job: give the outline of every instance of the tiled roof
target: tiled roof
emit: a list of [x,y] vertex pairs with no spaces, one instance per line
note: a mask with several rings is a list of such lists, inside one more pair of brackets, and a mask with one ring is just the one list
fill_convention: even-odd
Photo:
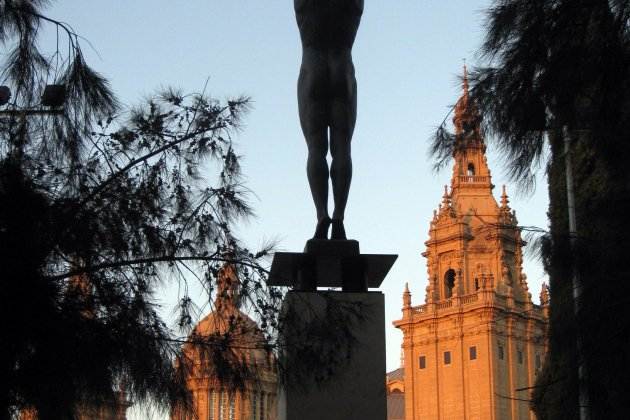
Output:
[[386,374],[386,376],[388,381],[395,380],[404,380],[404,368],[399,368]]

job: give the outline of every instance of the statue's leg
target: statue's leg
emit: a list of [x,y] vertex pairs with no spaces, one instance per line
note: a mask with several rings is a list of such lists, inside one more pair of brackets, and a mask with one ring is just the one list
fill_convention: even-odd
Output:
[[351,142],[356,120],[357,96],[356,80],[354,76],[354,69],[350,58],[331,63],[332,88],[335,95],[331,103],[330,145],[332,158],[331,169],[331,176],[334,201],[335,205],[332,218],[333,229],[331,239],[346,239],[345,230],[343,224],[344,217],[352,176]]
[[328,150],[328,133],[327,116],[328,112],[325,97],[320,97],[326,90],[326,68],[316,63],[310,67],[303,64],[298,81],[298,104],[301,127],[308,147],[307,175],[317,215],[317,225],[314,238],[319,239],[326,239],[331,221],[327,210],[329,172],[326,158]]

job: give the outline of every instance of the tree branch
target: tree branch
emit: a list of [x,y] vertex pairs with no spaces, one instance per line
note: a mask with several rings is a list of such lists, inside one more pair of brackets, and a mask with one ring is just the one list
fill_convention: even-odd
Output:
[[70,270],[65,273],[51,276],[44,276],[45,280],[56,281],[75,276],[89,273],[105,269],[117,268],[142,264],[152,264],[166,262],[171,262],[175,263],[187,261],[221,261],[227,263],[243,265],[263,272],[269,274],[269,270],[265,269],[259,265],[237,259],[219,256],[219,252],[206,256],[177,256],[169,255],[134,259],[103,263]]
[[[169,142],[155,150],[131,161],[117,172],[113,174],[100,184],[77,205],[79,208],[84,206],[88,202],[107,188],[107,186],[138,164],[146,161],[153,157],[162,153],[171,148],[176,146],[181,143],[191,139],[200,132],[196,132],[184,136],[179,139]],[[215,126],[209,129],[205,129],[201,132],[210,131],[223,128],[219,126]],[[224,107],[221,112],[228,108]]]

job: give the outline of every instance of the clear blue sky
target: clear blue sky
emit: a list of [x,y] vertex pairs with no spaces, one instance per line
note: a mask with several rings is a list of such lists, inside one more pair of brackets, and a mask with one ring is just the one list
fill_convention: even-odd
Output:
[[[315,215],[305,174],[306,149],[298,121],[295,87],[302,53],[291,0],[206,0],[168,1],[162,0],[104,1],[66,0],[55,2],[46,14],[71,24],[77,32],[91,42],[98,55],[83,41],[88,62],[107,77],[123,102],[131,106],[159,86],[176,86],[188,91],[200,91],[209,77],[208,92],[220,98],[243,94],[253,97],[253,107],[237,139],[248,187],[257,195],[251,199],[258,217],[240,228],[241,237],[254,248],[266,238],[279,238],[281,250],[299,251],[313,232]],[[399,259],[381,289],[386,295],[387,366],[390,370],[399,366],[401,335],[390,323],[399,317],[404,283],[409,282],[413,304],[423,304],[427,268],[421,253],[428,235],[429,221],[442,196],[443,185],[449,182],[450,167],[435,175],[427,152],[429,136],[461,93],[457,77],[461,72],[463,59],[474,66],[483,31],[483,11],[489,0],[367,0],[353,53],[358,81],[358,119],[353,141],[354,177],[346,216],[348,237],[359,240],[363,253],[399,253]],[[515,189],[505,178],[501,162],[488,146],[496,196],[505,182],[520,223],[546,228],[546,182],[542,178],[534,195],[515,196]],[[544,277],[539,261],[526,259],[525,270],[535,302]],[[54,48],[54,33],[42,41],[42,48]]]

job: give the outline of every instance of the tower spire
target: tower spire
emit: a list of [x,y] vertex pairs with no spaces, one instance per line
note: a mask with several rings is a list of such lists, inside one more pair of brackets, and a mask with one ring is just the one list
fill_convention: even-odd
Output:
[[481,130],[481,116],[472,96],[470,95],[469,76],[466,64],[464,64],[462,78],[462,93],[455,106],[453,120],[455,135],[455,146],[452,154],[455,162],[451,184],[451,199],[455,206],[462,204],[466,208],[470,207],[465,203],[460,203],[459,198],[464,190],[469,190],[469,194],[476,195],[482,190],[486,193],[490,192],[492,188],[490,173],[487,164],[485,153],[486,149]]
[[447,208],[450,207],[450,196],[448,192],[448,185],[444,185],[444,192],[443,196],[442,205],[443,208]]
[[466,64],[464,59],[463,72],[463,83],[462,81],[463,97],[467,98],[468,100],[469,88],[468,75],[467,68]]
[[469,81],[467,67],[465,63],[463,67],[462,86],[462,94],[457,102],[455,106],[453,121],[456,133],[460,140],[463,137],[467,137],[471,134],[477,134],[477,139],[481,141],[481,137],[479,134],[479,116],[478,111],[474,105],[470,100],[469,95]]
[[406,281],[403,295],[403,308],[409,308],[411,305],[411,295],[408,287],[408,283]]
[[508,196],[506,192],[506,187],[504,184],[502,187],[501,204],[501,208],[505,208],[503,209],[509,208],[509,201]]

